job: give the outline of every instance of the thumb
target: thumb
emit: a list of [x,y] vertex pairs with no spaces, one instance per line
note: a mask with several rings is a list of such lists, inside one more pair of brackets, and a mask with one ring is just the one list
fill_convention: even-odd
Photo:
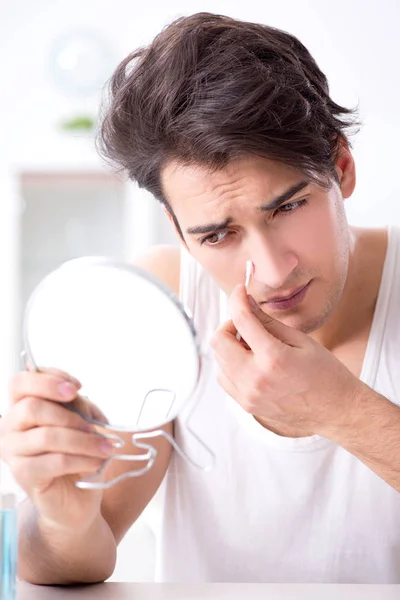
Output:
[[276,338],[287,345],[300,348],[304,345],[304,338],[305,334],[298,330],[285,324],[263,311],[251,295],[248,295],[248,302],[253,313],[263,326],[270,333]]

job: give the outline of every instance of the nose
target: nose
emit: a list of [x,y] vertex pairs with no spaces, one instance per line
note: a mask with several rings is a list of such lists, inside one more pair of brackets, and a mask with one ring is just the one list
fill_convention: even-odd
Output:
[[294,251],[286,244],[282,240],[270,239],[260,235],[255,239],[253,239],[249,251],[249,258],[253,263],[253,268],[252,279],[272,289],[278,289],[284,287],[285,283],[290,277],[291,273],[295,270],[298,265],[298,260]]

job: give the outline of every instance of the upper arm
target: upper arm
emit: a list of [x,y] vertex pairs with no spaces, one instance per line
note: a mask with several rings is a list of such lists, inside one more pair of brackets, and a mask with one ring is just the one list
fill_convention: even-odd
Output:
[[[170,444],[162,435],[151,439],[151,445],[157,450],[157,456],[153,465],[144,475],[127,479],[120,483],[104,491],[102,503],[102,514],[112,531],[118,544],[130,527],[140,515],[154,495],[162,481],[168,467],[172,449]],[[175,293],[179,295],[180,257],[180,249],[170,246],[154,246],[144,255],[135,261],[136,265],[154,275],[171,288]],[[106,480],[112,479],[125,472],[143,468],[145,462],[130,462],[114,460],[110,464],[106,472]],[[117,432],[125,441],[124,453],[135,454],[141,454],[145,450],[134,447],[131,441],[132,434]],[[173,421],[160,428],[173,435]]]

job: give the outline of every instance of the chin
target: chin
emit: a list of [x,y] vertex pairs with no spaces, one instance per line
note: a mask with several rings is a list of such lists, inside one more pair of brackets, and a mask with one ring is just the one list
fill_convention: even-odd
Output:
[[290,316],[279,318],[279,316],[275,316],[275,318],[283,323],[288,326],[298,330],[306,334],[310,334],[315,331],[321,328],[329,319],[333,311],[325,312],[325,313],[308,317],[304,315],[303,316],[297,315]]
[[292,320],[293,324],[292,326],[306,334],[310,334],[320,329],[330,320],[340,301],[343,292],[344,284],[344,280],[343,278],[339,285],[335,287],[333,286],[328,290],[328,294],[323,298],[314,298],[314,311],[312,306],[307,306],[307,302],[303,306],[303,314],[293,315],[292,318],[288,314],[288,321]]
[[301,323],[296,328],[306,334],[310,334],[319,329],[327,322],[329,317],[325,318],[320,317],[316,317],[314,318],[309,320]]

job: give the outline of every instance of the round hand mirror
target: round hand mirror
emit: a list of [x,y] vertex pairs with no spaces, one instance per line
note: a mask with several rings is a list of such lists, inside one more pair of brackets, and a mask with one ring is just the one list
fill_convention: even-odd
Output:
[[190,318],[174,294],[156,278],[136,267],[115,263],[108,259],[87,257],[67,262],[44,279],[34,291],[27,305],[24,326],[24,339],[27,356],[35,369],[57,368],[73,376],[82,383],[81,393],[95,403],[106,416],[110,423],[101,425],[113,430],[137,432],[155,429],[174,419],[195,390],[199,380],[201,360],[196,334]]

